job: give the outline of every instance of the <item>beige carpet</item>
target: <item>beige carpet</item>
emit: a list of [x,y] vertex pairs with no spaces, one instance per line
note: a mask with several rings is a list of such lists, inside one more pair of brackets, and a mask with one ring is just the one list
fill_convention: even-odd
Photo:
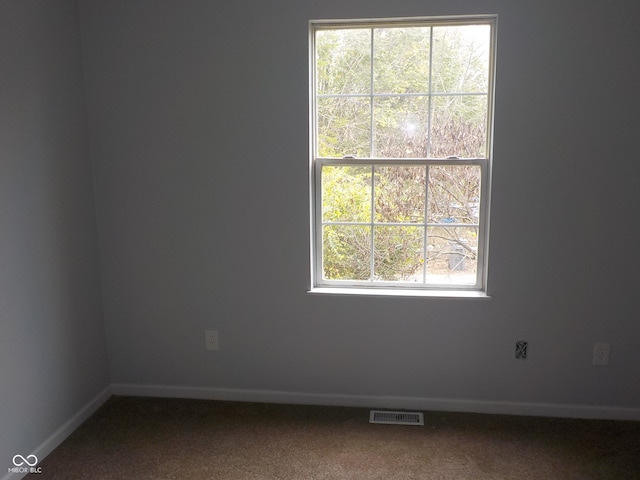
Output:
[[368,423],[368,409],[300,406],[152,398],[112,397],[99,411],[40,463],[42,471],[38,479],[214,479],[218,480],[275,479],[352,479],[497,480],[501,479],[614,480],[640,480],[640,422],[599,421],[434,412],[425,412],[425,426],[372,425]]

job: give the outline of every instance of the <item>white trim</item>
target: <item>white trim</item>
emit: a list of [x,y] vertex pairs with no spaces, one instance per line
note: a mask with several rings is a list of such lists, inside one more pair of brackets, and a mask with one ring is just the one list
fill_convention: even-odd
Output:
[[353,295],[376,296],[395,296],[418,297],[478,299],[491,299],[490,295],[483,291],[475,290],[436,290],[415,289],[369,288],[348,288],[344,287],[340,288],[330,287],[314,287],[306,292],[310,294],[333,295]]
[[347,19],[317,19],[309,21],[310,26],[316,29],[331,28],[339,28],[345,26],[367,28],[380,26],[382,24],[410,26],[421,26],[427,23],[438,26],[474,25],[472,24],[482,25],[497,21],[498,14],[485,14],[475,15],[471,14],[468,15],[432,16],[400,17],[365,18]]
[[414,397],[346,395],[262,390],[256,390],[165,385],[131,384],[113,384],[113,395],[174,398],[202,399],[228,401],[333,406],[432,411],[442,411],[529,416],[539,416],[573,418],[620,420],[640,420],[640,406],[623,407],[567,404],[533,403]]
[[[63,424],[36,448],[32,453],[41,461],[45,458],[79,427],[97,411],[112,395],[112,386],[109,385],[80,409],[79,411]],[[21,476],[18,474],[8,472],[1,480],[16,480],[24,477],[28,474]]]

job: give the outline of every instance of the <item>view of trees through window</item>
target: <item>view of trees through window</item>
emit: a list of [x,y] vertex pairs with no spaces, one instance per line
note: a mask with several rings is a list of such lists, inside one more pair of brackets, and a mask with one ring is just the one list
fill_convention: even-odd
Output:
[[321,202],[318,222],[322,279],[330,281],[419,283],[424,284],[476,284],[481,206],[481,182],[488,158],[488,140],[491,25],[487,24],[416,25],[346,26],[318,28],[315,33],[315,150]]

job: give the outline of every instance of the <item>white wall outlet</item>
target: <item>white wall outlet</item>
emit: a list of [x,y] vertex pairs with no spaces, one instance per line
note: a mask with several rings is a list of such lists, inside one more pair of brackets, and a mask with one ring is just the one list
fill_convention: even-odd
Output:
[[593,364],[595,366],[605,366],[609,365],[610,348],[610,344],[606,343],[594,343]]
[[218,330],[205,330],[205,349],[212,351],[219,351],[219,345]]

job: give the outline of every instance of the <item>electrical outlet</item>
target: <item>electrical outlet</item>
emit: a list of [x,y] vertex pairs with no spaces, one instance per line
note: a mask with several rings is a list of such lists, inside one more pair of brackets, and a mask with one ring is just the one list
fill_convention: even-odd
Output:
[[205,330],[205,350],[215,351],[219,350],[219,345],[218,330]]
[[605,366],[609,365],[610,348],[610,344],[606,343],[594,343],[593,364],[595,366]]

